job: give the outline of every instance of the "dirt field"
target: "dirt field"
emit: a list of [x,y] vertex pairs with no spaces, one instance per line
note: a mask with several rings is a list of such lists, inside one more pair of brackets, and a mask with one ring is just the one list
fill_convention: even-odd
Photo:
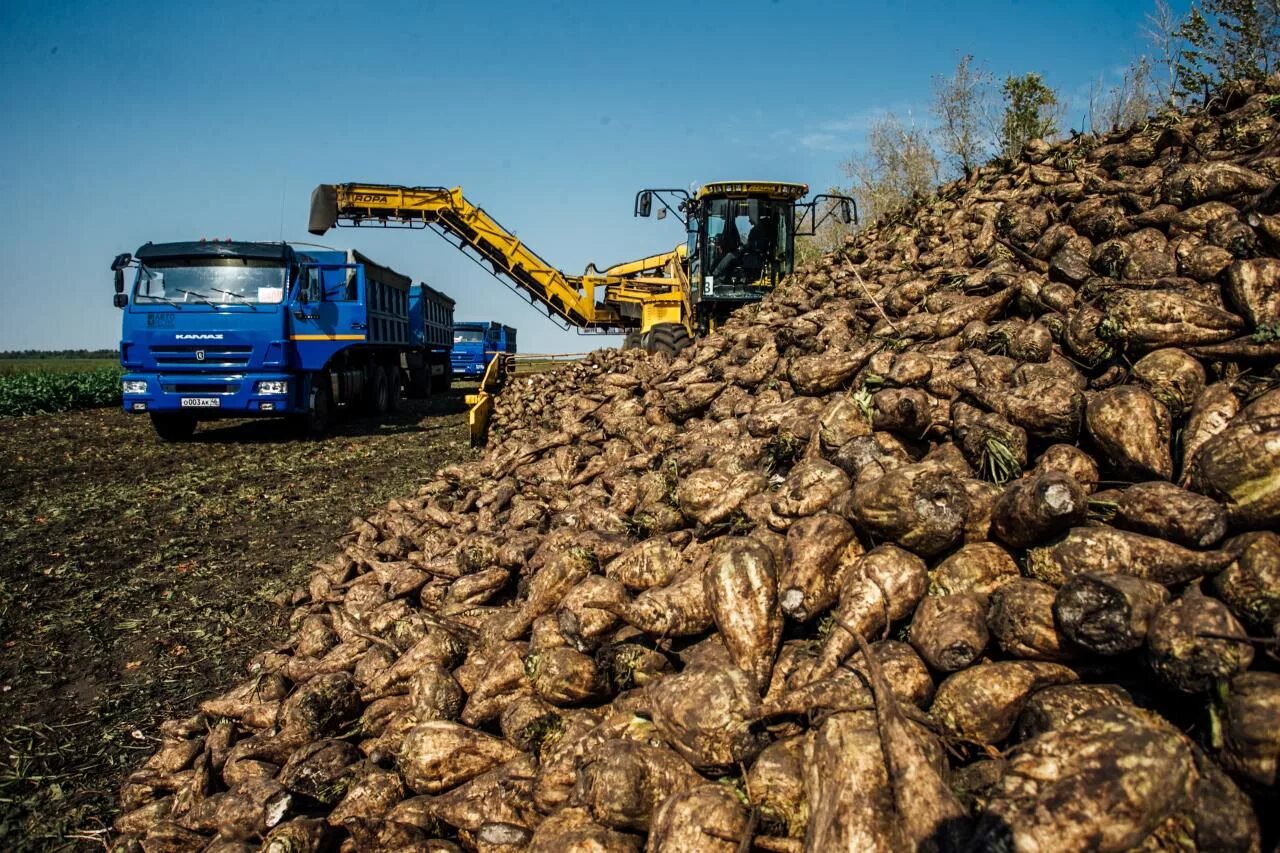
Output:
[[236,679],[248,657],[282,638],[284,629],[272,597],[305,581],[312,561],[330,552],[354,515],[369,512],[393,496],[412,494],[438,467],[469,456],[461,391],[427,402],[407,402],[403,412],[386,420],[347,420],[323,441],[298,441],[280,421],[239,421],[203,425],[190,444],[165,446],[154,437],[146,420],[108,409],[0,420],[0,849],[101,849],[119,780],[151,751],[160,720],[192,712],[197,702]]

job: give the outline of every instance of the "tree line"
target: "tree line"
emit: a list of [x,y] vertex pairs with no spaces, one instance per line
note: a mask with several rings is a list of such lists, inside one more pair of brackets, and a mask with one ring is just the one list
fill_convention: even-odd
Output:
[[86,349],[42,350],[28,349],[26,350],[12,350],[0,351],[0,359],[118,359],[119,353],[117,349]]
[[[887,112],[870,126],[863,151],[840,164],[851,186],[832,189],[855,197],[864,225],[899,211],[914,198],[928,196],[944,181],[966,178],[985,162],[1017,159],[1031,140],[1051,141],[1060,135],[1066,107],[1063,97],[1035,71],[996,79],[984,64],[969,54],[960,56],[952,73],[932,78],[931,129]],[[1164,0],[1157,0],[1146,18],[1143,35],[1150,50],[1132,60],[1118,83],[1106,88],[1100,78],[1091,87],[1088,112],[1077,132],[1101,133],[1133,124],[1160,112],[1207,102],[1219,88],[1230,81],[1262,79],[1280,69],[1280,0],[1195,0],[1186,14],[1179,18]],[[817,235],[796,246],[802,260],[836,247],[848,231],[832,219]]]

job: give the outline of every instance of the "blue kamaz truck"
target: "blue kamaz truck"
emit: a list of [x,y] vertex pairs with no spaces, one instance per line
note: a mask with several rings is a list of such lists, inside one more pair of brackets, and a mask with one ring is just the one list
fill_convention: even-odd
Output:
[[516,341],[517,329],[492,321],[466,321],[454,323],[451,358],[452,372],[455,378],[479,379],[495,354],[515,354],[517,350]]
[[[159,437],[172,441],[190,437],[200,420],[253,416],[287,416],[312,435],[325,432],[336,412],[345,409],[380,414],[397,407],[403,389],[418,397],[449,388],[454,300],[356,252],[296,247],[279,242],[203,241],[147,244],[113,260],[115,305],[124,310],[121,347],[123,406],[126,412],[148,414]],[[128,270],[133,270],[131,287],[126,291]]]

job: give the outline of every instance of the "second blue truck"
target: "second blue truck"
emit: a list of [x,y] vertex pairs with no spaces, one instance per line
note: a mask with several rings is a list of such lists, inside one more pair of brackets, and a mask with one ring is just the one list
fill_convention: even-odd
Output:
[[483,375],[487,366],[495,354],[515,354],[517,350],[516,339],[517,329],[492,321],[466,321],[454,323],[453,346],[450,358],[453,378],[477,380]]

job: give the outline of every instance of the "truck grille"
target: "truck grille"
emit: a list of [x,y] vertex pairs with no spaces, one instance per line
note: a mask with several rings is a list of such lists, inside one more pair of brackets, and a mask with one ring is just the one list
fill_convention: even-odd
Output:
[[196,367],[231,367],[248,365],[252,351],[251,346],[217,344],[212,346],[186,345],[151,346],[150,353],[158,367]]
[[239,390],[241,382],[232,382],[228,383],[162,383],[163,392],[170,393],[215,394],[234,394]]

